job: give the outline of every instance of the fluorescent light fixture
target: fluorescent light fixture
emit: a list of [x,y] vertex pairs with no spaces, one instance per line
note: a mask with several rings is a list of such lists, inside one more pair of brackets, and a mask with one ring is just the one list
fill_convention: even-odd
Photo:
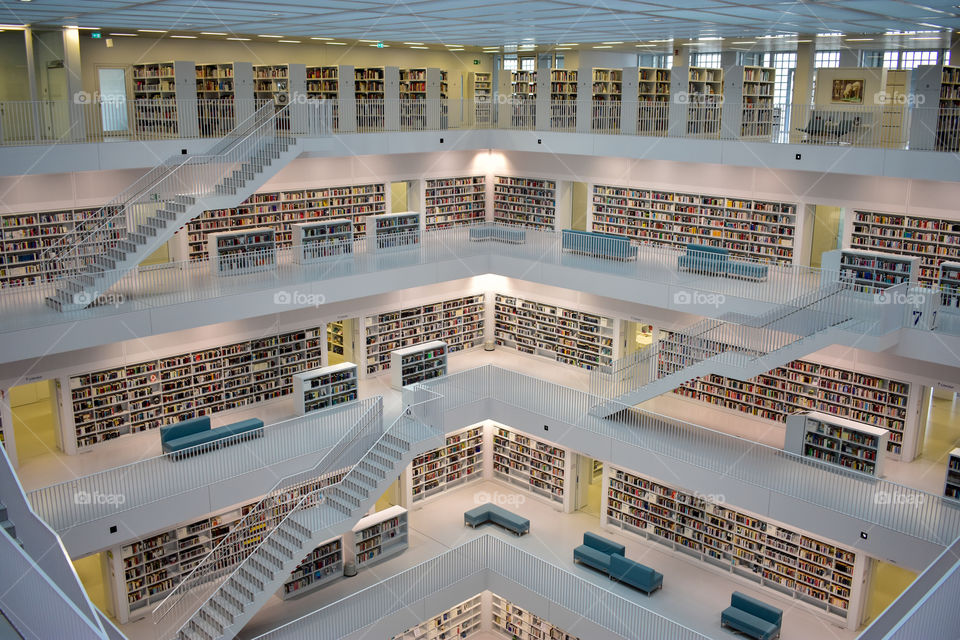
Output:
[[321,40],[325,41],[334,40],[334,38],[328,37],[312,37],[309,39],[314,40]]
[[739,45],[756,44],[756,41],[735,41],[737,42],[732,42],[729,44],[735,45]]
[[613,47],[609,45],[597,45],[599,46],[594,46],[591,48],[598,49],[610,49]]
[[457,44],[446,44],[443,46],[450,47],[454,47],[461,48],[465,45]]
[[555,47],[555,50],[572,50],[572,48],[570,47]]
[[282,39],[277,41],[277,42],[282,43],[293,43],[298,44],[301,42],[296,40],[291,40]]
[[229,34],[222,32],[200,32],[201,36],[202,35],[225,36]]
[[699,37],[698,40],[701,41],[722,41],[723,39],[722,37],[712,36],[709,36],[705,37]]
[[140,32],[149,33],[167,33],[167,30],[145,29],[139,29],[136,31]]
[[624,42],[622,41],[611,41],[607,42],[603,42],[600,44],[607,45],[613,45],[624,44]]
[[197,37],[198,36],[188,35],[171,35],[167,37],[181,39],[196,39]]
[[229,37],[225,39],[227,40],[234,41],[247,41],[251,40],[250,38],[238,37]]
[[375,43],[379,42],[379,40],[365,39],[359,39],[358,42],[371,43]]
[[942,39],[940,37],[932,36],[927,36],[923,37],[912,37],[909,39],[914,40],[938,40]]
[[344,42],[326,42],[325,44],[329,45],[340,46],[345,46],[348,44]]
[[657,45],[651,44],[636,44],[635,47],[654,47]]
[[429,48],[425,46],[411,46],[408,48],[415,49],[421,49],[425,50]]
[[77,26],[79,27],[75,27],[79,30],[90,30],[97,31],[102,30],[98,27],[85,27]]
[[671,38],[667,39],[650,40],[651,43],[663,43],[672,42],[674,38]]
[[258,34],[258,37],[265,38],[275,38],[280,39],[278,38],[282,38],[285,36],[279,35],[270,35]]
[[408,45],[422,45],[425,43],[421,42],[403,42],[403,44]]
[[682,43],[682,46],[705,46],[706,43],[696,42],[692,42],[688,43]]
[[579,44],[577,43],[561,43],[557,45],[559,46],[568,47],[572,47],[579,46]]
[[368,44],[369,47],[382,48],[389,48],[390,45],[386,45],[386,44],[381,45],[378,43],[376,44]]
[[809,43],[813,41],[809,39],[804,39],[795,41],[797,43]]
[[112,36],[116,36],[120,37],[121,36],[132,37],[136,37],[137,34],[133,33],[110,33],[107,35]]
[[847,43],[848,42],[865,42],[872,41],[875,39],[871,38],[846,38]]
[[826,32],[824,33],[819,33],[815,35],[818,37],[841,37],[845,35],[843,32]]

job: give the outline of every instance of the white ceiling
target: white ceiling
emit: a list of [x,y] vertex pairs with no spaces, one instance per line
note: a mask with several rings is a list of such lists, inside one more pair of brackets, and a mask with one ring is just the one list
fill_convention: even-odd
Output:
[[889,30],[960,29],[960,9],[957,0],[835,0],[823,1],[667,0],[663,2],[624,0],[513,0],[34,0],[28,1],[0,0],[0,22],[52,26],[73,25],[107,28],[226,32],[238,34],[272,34],[288,36],[311,36],[474,45],[499,45],[529,42],[551,44],[571,42],[638,41],[669,37],[686,38],[709,35],[726,36],[756,36],[781,33],[813,34],[826,32],[879,33]]

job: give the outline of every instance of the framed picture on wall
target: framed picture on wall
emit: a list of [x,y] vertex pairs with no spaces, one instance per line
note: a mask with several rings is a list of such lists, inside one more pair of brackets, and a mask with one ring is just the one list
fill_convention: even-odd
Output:
[[849,103],[862,104],[863,100],[863,93],[864,79],[858,79],[854,80],[846,79],[834,79],[832,87],[832,102],[837,103]]

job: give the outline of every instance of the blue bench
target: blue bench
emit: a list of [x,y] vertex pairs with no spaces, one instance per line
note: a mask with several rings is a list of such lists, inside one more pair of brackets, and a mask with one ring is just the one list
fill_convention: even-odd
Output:
[[727,276],[760,280],[766,280],[768,273],[768,266],[761,264],[730,258],[729,251],[725,248],[706,245],[691,244],[687,246],[687,253],[678,257],[678,269],[711,275]]
[[651,568],[619,555],[611,555],[609,575],[611,579],[621,582],[644,592],[648,595],[661,588],[663,581],[663,575]]
[[474,528],[488,522],[492,522],[509,530],[519,536],[529,532],[530,526],[529,520],[508,511],[491,503],[486,503],[464,513],[464,523]]
[[[262,437],[264,424],[262,420],[252,418],[215,428],[211,428],[209,415],[182,421],[176,424],[159,428],[163,453],[175,453],[190,449],[190,454],[201,453],[221,446],[235,443],[258,437]],[[210,445],[202,448],[201,445]]]
[[616,555],[621,557],[625,555],[625,546],[590,532],[585,532],[583,536],[583,544],[575,548],[573,554],[575,563],[579,562],[609,574],[611,561],[611,557]]
[[513,244],[524,244],[526,239],[525,234],[525,230],[501,227],[481,225],[470,227],[468,236],[470,241],[486,241],[488,240]]
[[721,626],[727,626],[759,640],[769,640],[779,637],[782,621],[782,610],[774,607],[740,592],[733,592],[731,599],[731,606],[724,610],[721,615]]
[[624,260],[635,260],[638,254],[637,247],[632,245],[629,238],[623,236],[603,233],[564,229],[562,233],[562,250],[566,252],[577,253],[605,259]]

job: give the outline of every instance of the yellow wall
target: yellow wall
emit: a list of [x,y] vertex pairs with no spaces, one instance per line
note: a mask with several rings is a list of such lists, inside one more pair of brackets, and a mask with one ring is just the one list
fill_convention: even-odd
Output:
[[582,182],[572,182],[572,205],[571,228],[577,230],[586,230],[587,220],[587,184]]
[[143,260],[140,264],[142,266],[147,266],[157,264],[165,263],[170,261],[169,243],[165,244],[152,254]]
[[11,407],[15,407],[33,403],[50,398],[50,380],[43,380],[34,383],[26,384],[13,387],[10,390],[10,403]]
[[407,182],[403,181],[391,183],[391,210],[394,212],[404,212],[408,210],[408,187]]
[[0,59],[4,60],[0,74],[0,100],[30,100],[29,85],[27,78],[24,32],[20,31],[5,31],[0,33]]
[[916,578],[917,574],[907,569],[877,560],[873,560],[873,567],[867,602],[865,624],[873,620],[889,606]]
[[375,511],[381,511],[391,506],[398,504],[399,492],[399,478],[394,481],[377,501],[375,507]]
[[825,251],[829,251],[837,248],[837,239],[839,235],[840,222],[843,216],[843,209],[839,207],[816,205],[813,223],[812,240],[810,258],[810,267],[821,267],[821,256]]

